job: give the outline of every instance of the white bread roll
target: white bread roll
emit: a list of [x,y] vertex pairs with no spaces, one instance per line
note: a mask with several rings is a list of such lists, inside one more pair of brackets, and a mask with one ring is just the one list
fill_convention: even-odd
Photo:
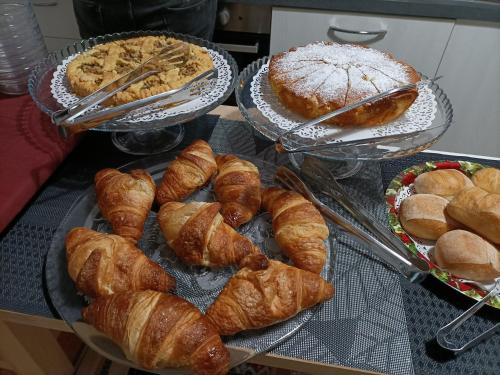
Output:
[[490,281],[500,276],[500,252],[491,244],[476,234],[463,230],[454,230],[444,234],[439,238],[433,251],[433,257],[435,262],[443,269],[448,271],[456,276],[477,281]]
[[490,193],[500,194],[500,170],[495,168],[485,168],[478,171],[472,176],[472,182],[477,186]]
[[448,231],[456,228],[452,221],[445,213],[445,209],[448,203],[446,199],[436,195],[428,194],[416,194],[405,199],[401,204],[399,210],[399,218],[403,228],[410,234],[424,239],[435,240]]
[[461,172],[455,169],[440,169],[428,172],[418,175],[414,182],[414,186],[418,194],[434,194],[450,200],[458,193],[465,188],[474,186],[471,180]]
[[473,187],[464,190],[457,195],[446,207],[446,212],[455,220],[465,225],[484,237],[487,240],[496,244],[500,244],[500,194],[491,194],[477,187]]

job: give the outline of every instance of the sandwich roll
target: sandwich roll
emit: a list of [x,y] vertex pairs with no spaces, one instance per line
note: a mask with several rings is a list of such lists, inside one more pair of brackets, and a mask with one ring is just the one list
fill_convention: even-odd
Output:
[[433,253],[434,261],[443,269],[448,271],[456,276],[477,281],[491,281],[500,276],[500,251],[494,246],[476,234],[463,230],[453,230],[442,235],[437,241]]
[[472,182],[477,186],[490,193],[500,194],[500,170],[495,168],[485,168],[476,172],[472,177]]
[[428,172],[418,175],[414,182],[414,186],[418,194],[434,194],[450,200],[463,189],[474,186],[471,180],[461,172],[455,169],[440,169]]
[[445,209],[448,203],[446,199],[436,195],[428,194],[416,194],[405,199],[401,204],[399,211],[400,222],[405,230],[412,235],[425,239],[432,240],[436,240],[443,234],[457,227],[456,223],[445,213]]
[[455,220],[470,228],[482,236],[489,241],[496,244],[500,244],[500,194],[492,194],[478,187],[473,187],[462,191],[450,202],[446,208],[446,212]]

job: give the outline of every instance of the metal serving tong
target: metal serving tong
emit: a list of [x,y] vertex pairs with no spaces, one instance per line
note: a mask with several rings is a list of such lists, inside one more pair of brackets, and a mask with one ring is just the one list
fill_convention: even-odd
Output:
[[[326,217],[346,231],[361,240],[371,248],[376,255],[392,266],[408,279],[413,282],[419,282],[425,277],[429,270],[427,263],[419,258],[409,256],[407,251],[401,252],[399,241],[392,241],[392,234],[385,232],[377,222],[359,211],[357,207],[349,203],[345,205],[349,212],[362,224],[367,228],[374,230],[375,236],[354,226],[319,200],[308,187],[296,174],[286,167],[279,167],[276,173],[276,179],[288,188],[301,194],[311,201]],[[335,179],[329,174],[325,175],[321,185],[325,188],[327,192],[337,200],[341,194],[333,189],[329,189],[331,179]],[[343,205],[349,200],[341,198],[339,203]]]
[[186,48],[185,43],[175,43],[164,48],[156,55],[152,57],[131,71],[125,74],[93,93],[83,98],[70,107],[53,113],[52,122],[58,126],[64,136],[81,132],[99,125],[104,122],[124,115],[136,109],[148,106],[148,111],[153,111],[162,107],[180,105],[199,96],[200,89],[208,83],[210,78],[216,76],[217,70],[213,69],[199,75],[179,88],[121,105],[107,108],[97,111],[89,111],[94,107],[133,84],[159,72],[158,66],[161,64],[164,69],[165,64],[173,68],[182,65],[185,61]]
[[450,334],[458,328],[485,304],[495,296],[500,294],[500,279],[496,281],[494,286],[487,295],[462,314],[445,326],[439,329],[436,335],[436,340],[440,346],[455,353],[460,353],[474,346],[480,342],[490,337],[500,330],[500,323],[496,324],[463,345],[450,341],[447,337]]
[[325,144],[297,147],[290,138],[292,134],[304,128],[312,126],[349,111],[369,103],[373,103],[395,94],[417,88],[420,85],[425,85],[437,81],[444,76],[437,76],[436,78],[423,80],[416,83],[400,86],[372,96],[343,107],[311,120],[298,125],[293,128],[282,133],[276,140],[277,143],[276,148],[279,152],[304,152],[324,148],[331,144]]

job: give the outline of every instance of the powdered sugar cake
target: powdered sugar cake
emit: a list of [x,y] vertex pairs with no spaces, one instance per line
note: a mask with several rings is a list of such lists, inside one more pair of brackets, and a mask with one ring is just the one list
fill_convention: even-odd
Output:
[[[332,111],[393,88],[420,81],[420,76],[412,66],[397,60],[391,55],[368,47],[330,42],[317,42],[301,47],[296,47],[272,57],[269,66],[269,78],[271,86],[283,104],[292,111],[308,118],[315,118]],[[330,124],[360,126],[373,126],[387,123],[395,119],[405,112],[419,95],[417,89],[409,89],[376,102],[362,106],[326,121]]]

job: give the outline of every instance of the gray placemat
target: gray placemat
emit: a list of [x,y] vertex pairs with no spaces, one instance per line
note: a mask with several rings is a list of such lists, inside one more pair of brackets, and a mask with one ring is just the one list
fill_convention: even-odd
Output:
[[[318,312],[296,335],[272,350],[274,354],[394,374],[413,374],[410,346],[400,284],[398,275],[372,256],[367,249],[345,234],[339,234],[335,257],[334,283],[336,293],[333,299],[323,304]],[[245,154],[255,153],[266,160],[274,160],[278,165],[289,162],[286,156],[276,154],[272,145],[264,148],[255,144],[252,131],[245,123],[220,121],[211,136],[210,143],[220,152],[234,153],[243,150]],[[365,207],[381,222],[385,220],[385,208],[380,170],[378,163],[367,164],[356,176],[341,182],[352,198]],[[353,222],[349,215],[329,198],[325,202]]]

